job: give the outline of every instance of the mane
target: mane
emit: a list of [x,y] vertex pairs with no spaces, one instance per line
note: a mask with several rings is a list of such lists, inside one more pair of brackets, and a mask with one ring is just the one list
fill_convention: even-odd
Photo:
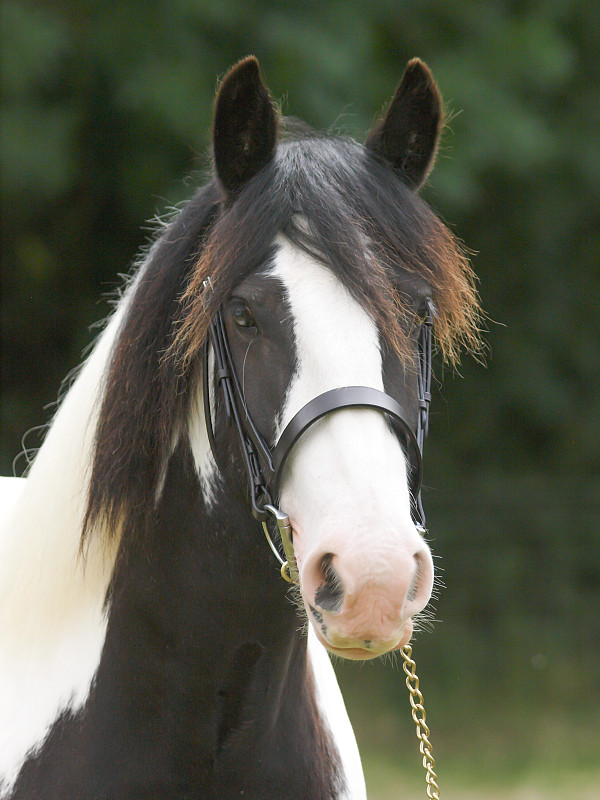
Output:
[[[163,232],[142,268],[107,370],[97,429],[83,537],[100,522],[109,537],[131,523],[145,525],[158,493],[162,473],[186,421],[197,380],[198,355],[204,343],[212,316],[240,281],[267,261],[279,233],[330,267],[378,323],[388,345],[405,361],[411,357],[409,330],[415,314],[401,291],[401,276],[411,273],[430,283],[436,308],[435,333],[444,358],[455,364],[462,346],[477,350],[479,310],[473,272],[459,242],[417,194],[407,187],[388,165],[350,139],[328,137],[294,126],[294,134],[281,140],[274,159],[246,184],[233,204],[225,204],[219,182],[213,178]],[[211,292],[203,292],[206,279],[210,278]]]
[[181,296],[185,290],[209,229],[219,211],[222,195],[213,180],[201,190],[162,232],[140,268],[127,313],[119,330],[106,371],[103,396],[96,429],[86,511],[83,519],[82,544],[91,530],[99,524],[111,539],[129,518],[139,516],[143,521],[146,509],[153,508],[162,467],[173,450],[175,432],[188,402],[190,374],[182,372],[174,362],[162,357],[172,343],[173,328],[181,317]]

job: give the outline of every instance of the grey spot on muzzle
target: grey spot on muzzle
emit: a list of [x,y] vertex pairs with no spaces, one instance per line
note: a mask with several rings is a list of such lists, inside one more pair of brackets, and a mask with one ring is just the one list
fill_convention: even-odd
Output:
[[333,554],[329,553],[321,559],[321,570],[324,577],[325,581],[317,590],[315,594],[315,604],[328,613],[338,613],[343,604],[344,587],[332,564]]

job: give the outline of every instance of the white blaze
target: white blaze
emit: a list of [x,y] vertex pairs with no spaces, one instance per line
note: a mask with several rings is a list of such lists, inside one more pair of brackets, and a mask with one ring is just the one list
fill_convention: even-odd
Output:
[[[341,526],[350,538],[356,528],[376,522],[379,530],[388,528],[414,530],[411,518],[406,462],[401,446],[380,411],[368,409],[347,409],[334,412],[316,423],[303,435],[290,457],[283,483],[282,506],[298,526],[300,534],[307,535],[312,528],[322,529],[326,525]],[[317,395],[334,388],[353,385],[367,386],[383,391],[382,359],[377,325],[331,271],[284,240],[281,245],[272,275],[282,281],[292,312],[298,364],[287,395],[280,425],[281,431],[296,412]],[[378,548],[377,537],[373,536],[373,547]],[[386,549],[385,540],[378,543]]]

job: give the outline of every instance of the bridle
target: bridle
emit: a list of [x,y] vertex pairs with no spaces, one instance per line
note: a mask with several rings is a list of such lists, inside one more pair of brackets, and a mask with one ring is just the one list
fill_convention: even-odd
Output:
[[[227,421],[235,426],[248,482],[250,504],[254,518],[262,524],[269,546],[280,563],[282,576],[289,582],[298,583],[298,573],[293,548],[291,525],[288,516],[273,503],[279,489],[283,468],[295,444],[307,429],[324,416],[344,408],[369,408],[378,410],[387,415],[407,454],[410,467],[411,513],[414,524],[421,533],[425,533],[425,519],[421,496],[423,468],[423,449],[428,430],[429,405],[431,398],[432,352],[432,331],[435,308],[431,299],[427,298],[419,334],[417,365],[418,389],[418,411],[416,431],[405,420],[401,406],[393,397],[373,387],[359,386],[340,387],[322,393],[305,404],[286,425],[274,447],[270,448],[258,430],[250,414],[233,361],[221,308],[214,314],[204,348],[203,371],[203,391],[206,426],[211,449],[217,465],[221,462],[214,432],[211,407],[210,364],[210,350],[214,357],[215,392],[221,389]],[[269,517],[277,524],[285,555],[284,559],[273,542],[268,525]],[[209,280],[203,288],[211,289]]]
[[[217,386],[222,391],[227,421],[235,426],[248,482],[250,503],[253,516],[262,523],[268,543],[281,565],[281,574],[287,581],[297,583],[298,577],[291,536],[291,527],[288,516],[273,504],[273,499],[277,495],[284,465],[295,443],[310,426],[323,417],[337,410],[354,407],[378,409],[388,416],[407,453],[411,470],[412,519],[415,525],[421,532],[425,533],[425,518],[421,495],[424,444],[428,431],[429,406],[431,397],[432,353],[432,331],[435,308],[429,297],[425,302],[425,312],[419,334],[417,364],[418,392],[418,411],[416,431],[404,420],[402,408],[393,397],[375,388],[363,386],[338,387],[321,394],[311,400],[298,411],[283,430],[274,448],[270,448],[258,430],[251,416],[237,374],[230,349],[221,308],[217,311],[209,327],[209,336],[204,346],[203,387],[205,419],[211,450],[218,466],[220,461],[212,420],[209,354],[211,349],[214,355],[214,374]],[[276,522],[285,554],[285,560],[280,554],[271,537],[268,526],[269,516]]]

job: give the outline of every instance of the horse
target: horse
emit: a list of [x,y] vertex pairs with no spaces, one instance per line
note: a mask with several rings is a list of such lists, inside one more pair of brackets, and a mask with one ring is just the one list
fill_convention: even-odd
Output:
[[411,59],[387,109],[361,144],[349,137],[324,134],[280,115],[253,56],[228,71],[216,93],[212,131],[213,172],[188,203],[164,224],[133,270],[105,327],[63,399],[26,478],[3,478],[0,550],[0,796],[6,800],[145,800],[243,797],[247,800],[356,800],[367,796],[357,745],[328,654],[361,661],[397,651],[410,641],[415,619],[430,601],[435,572],[419,506],[420,458],[419,419],[429,399],[419,364],[427,331],[449,362],[477,340],[478,301],[471,267],[460,243],[418,194],[433,165],[443,122],[441,94],[426,64]]

